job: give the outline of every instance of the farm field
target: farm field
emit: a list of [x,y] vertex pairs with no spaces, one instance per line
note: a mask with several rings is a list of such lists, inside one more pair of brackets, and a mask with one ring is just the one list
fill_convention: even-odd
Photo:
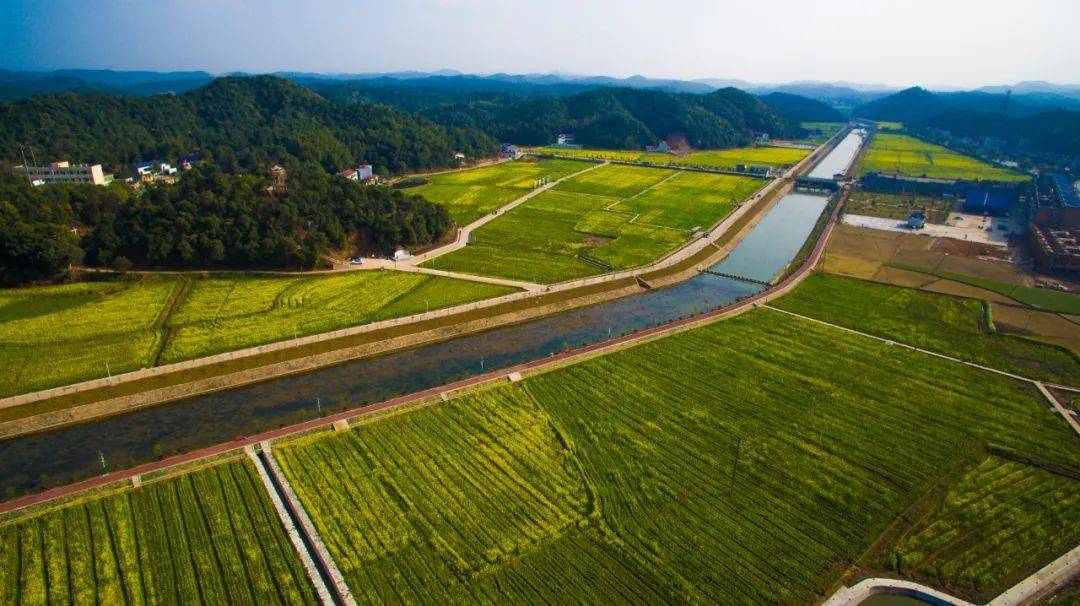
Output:
[[685,155],[627,150],[608,150],[592,149],[566,150],[551,148],[540,148],[537,152],[593,159],[632,162],[644,162],[662,165],[691,166],[732,170],[739,164],[757,164],[778,167],[794,165],[808,155],[811,150],[783,147],[763,146],[730,149],[693,151]]
[[804,281],[794,292],[772,302],[773,306],[828,322],[1032,378],[1080,386],[1080,357],[1062,348],[1008,335],[988,332],[981,324],[982,304],[978,301],[825,274],[814,274]]
[[538,179],[545,177],[555,180],[589,167],[588,163],[557,159],[546,159],[537,161],[521,160],[457,172],[438,174],[427,177],[430,183],[407,189],[408,193],[421,195],[429,200],[446,206],[456,224],[463,226],[528,193]]
[[694,227],[706,228],[730,212],[764,182],[759,180],[728,175],[693,173],[620,165],[608,165],[565,181],[508,212],[474,232],[472,245],[423,263],[426,267],[546,283],[598,274],[608,271],[642,265],[660,257],[687,241]]
[[0,396],[22,393],[188,359],[474,301],[514,292],[512,288],[411,273],[383,271],[364,271],[330,275],[265,277],[241,276],[196,278],[149,277],[139,281],[89,282],[58,286],[0,290],[0,362],[11,371],[0,374]]
[[253,466],[244,461],[224,464],[101,498],[90,498],[0,525],[0,603],[9,605],[62,604],[175,604],[179,603],[234,604],[313,604],[318,602],[296,552],[286,535]]
[[178,282],[169,280],[151,280],[143,282],[86,282],[67,285],[0,290],[0,364],[5,370],[0,376],[0,397],[105,376],[107,372],[120,373],[134,370],[151,364],[162,341],[159,323],[164,310],[179,288]]
[[951,272],[940,268],[936,269],[909,264],[897,263],[893,265],[909,271],[924,273],[998,293],[1032,307],[1049,311],[1072,314],[1080,314],[1080,296],[1050,289],[1027,286],[1017,283],[1009,283],[991,279]]
[[799,125],[808,131],[809,135],[802,140],[815,143],[822,143],[826,141],[833,135],[846,125],[846,123],[838,122],[803,122]]
[[1025,578],[1032,570],[1017,563],[1034,560],[1040,568],[1075,546],[1080,535],[1080,516],[1073,514],[1080,505],[1080,481],[1032,466],[995,457],[989,457],[966,474],[909,530],[884,555],[883,564],[895,572],[930,579],[937,584],[961,589],[982,596],[986,601]]
[[926,213],[926,219],[928,223],[945,224],[950,211],[955,204],[955,200],[917,195],[899,195],[857,190],[852,192],[845,204],[845,212],[856,215],[871,216],[901,220],[906,220],[912,211],[919,210]]
[[[1080,463],[1067,427],[1025,384],[763,309],[733,319],[432,406],[361,424],[346,432],[310,436],[277,446],[276,455],[355,593],[365,602],[396,596],[413,603],[487,602],[638,603],[806,604],[816,601],[892,522],[952,467],[978,465],[989,443],[1062,466]],[[1042,554],[1025,554],[1017,569],[1034,568]]]
[[952,151],[947,148],[905,135],[879,133],[874,138],[860,169],[860,175],[873,172],[945,179],[1013,181],[1030,180],[1030,175],[991,165],[974,158]]

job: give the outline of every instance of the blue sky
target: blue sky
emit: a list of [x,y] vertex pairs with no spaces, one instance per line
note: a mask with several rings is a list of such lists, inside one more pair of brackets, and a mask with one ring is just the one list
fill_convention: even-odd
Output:
[[1033,80],[1080,83],[1080,0],[1005,0],[774,0],[767,2],[688,0],[393,0],[385,2],[328,0],[64,0],[46,1],[4,0],[0,5],[0,67],[13,69],[95,68],[164,70],[361,72],[450,69],[473,73],[509,72],[514,73],[553,72],[623,76],[739,78],[757,82],[804,80],[843,80],[878,83],[971,86]]

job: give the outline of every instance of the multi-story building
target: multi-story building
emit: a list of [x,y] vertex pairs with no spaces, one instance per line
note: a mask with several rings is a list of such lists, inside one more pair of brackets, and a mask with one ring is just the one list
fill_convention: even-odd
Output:
[[73,165],[66,161],[52,163],[47,166],[16,166],[15,171],[25,173],[33,184],[83,184],[106,185],[112,180],[111,176],[104,173],[100,164],[88,165]]

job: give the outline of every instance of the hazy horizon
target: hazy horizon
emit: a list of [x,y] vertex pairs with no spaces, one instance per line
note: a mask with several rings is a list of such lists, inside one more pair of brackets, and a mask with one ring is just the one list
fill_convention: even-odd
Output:
[[971,88],[1038,80],[1071,85],[1080,82],[1080,38],[1071,31],[1080,20],[1080,4],[1066,0],[1039,0],[1022,9],[1003,0],[974,3],[951,0],[909,2],[840,0],[809,2],[778,0],[759,10],[746,10],[747,4],[697,0],[668,3],[552,0],[543,4],[501,0],[405,0],[386,7],[369,1],[221,0],[162,0],[151,5],[130,0],[40,2],[19,0],[1,6],[1,68],[30,70],[91,69],[272,73],[289,72],[344,74],[452,70],[468,74],[560,74],[593,76],[739,80],[764,84],[806,81],[876,84],[888,87]]

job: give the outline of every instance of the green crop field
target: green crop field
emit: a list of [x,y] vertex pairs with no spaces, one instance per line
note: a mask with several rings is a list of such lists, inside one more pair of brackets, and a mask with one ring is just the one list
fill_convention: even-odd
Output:
[[138,281],[77,283],[69,285],[0,290],[0,362],[8,372],[0,373],[0,396],[27,392],[218,353],[494,297],[513,292],[512,288],[412,273],[373,270],[311,277],[263,277],[241,276],[198,278],[153,277]]
[[795,148],[766,146],[696,151],[683,155],[668,153],[653,153],[629,150],[606,150],[592,149],[566,150],[551,148],[540,148],[538,152],[593,159],[632,162],[642,162],[663,165],[690,166],[734,170],[738,164],[752,164],[779,167],[794,165],[808,155],[811,150]]
[[463,171],[428,176],[429,184],[407,189],[408,193],[417,194],[447,207],[456,224],[465,225],[521,197],[530,191],[537,180],[543,177],[555,180],[589,167],[588,163],[557,159],[549,159],[537,161],[515,161]]
[[1020,172],[994,166],[951,150],[910,136],[894,134],[876,134],[860,169],[860,175],[874,172],[946,179],[1017,181],[1029,180],[1031,176]]
[[684,172],[620,165],[609,165],[579,175],[531,199],[474,232],[471,245],[424,263],[427,267],[546,283],[603,273],[609,267],[618,269],[644,265],[685,243],[695,227],[707,228],[728,213],[766,182],[757,179],[727,175]]
[[102,498],[93,498],[0,525],[0,605],[65,604],[313,604],[318,602],[296,552],[288,539],[253,467],[246,462],[221,465]]
[[803,122],[799,125],[811,133],[803,140],[815,143],[821,143],[827,140],[845,126],[847,123],[839,122]]
[[[360,602],[398,600],[409,603],[637,603],[805,604],[817,601],[879,536],[951,468],[977,466],[990,443],[1058,465],[1080,463],[1071,431],[1029,385],[768,310],[760,311],[441,404],[361,424],[350,431],[306,437],[278,446],[274,452]],[[1043,552],[1017,555],[1016,569],[1030,570],[1041,563]],[[1072,520],[1062,543],[1078,540],[1074,509],[1061,511]]]
[[991,598],[1015,584],[1032,572],[1026,562],[1049,563],[1075,546],[1080,530],[1080,481],[1021,463],[990,457],[962,477],[956,485],[885,554],[884,565],[897,572],[930,579],[944,586],[962,588]]
[[162,334],[157,328],[159,318],[179,287],[178,283],[168,280],[149,280],[142,282],[90,282],[56,286],[0,290],[0,365],[5,369],[0,375],[0,397],[105,376],[107,372],[118,373],[135,370],[151,364],[162,341]]
[[1044,310],[1077,315],[1080,314],[1080,295],[1043,288],[1032,287],[979,277],[943,271],[909,264],[897,263],[891,263],[890,265],[903,269],[932,275],[992,291],[1006,296],[1026,305]]
[[1032,378],[1080,386],[1080,361],[1076,354],[1062,348],[1008,335],[988,332],[980,324],[982,309],[979,301],[859,280],[830,274],[813,274],[792,293],[770,303],[776,307],[825,321]]
[[165,363],[200,357],[294,337],[318,333],[460,304],[510,293],[513,289],[501,286],[456,280],[422,274],[388,271],[361,271],[335,275],[312,277],[253,277],[198,280],[170,319],[171,332],[160,361]]

